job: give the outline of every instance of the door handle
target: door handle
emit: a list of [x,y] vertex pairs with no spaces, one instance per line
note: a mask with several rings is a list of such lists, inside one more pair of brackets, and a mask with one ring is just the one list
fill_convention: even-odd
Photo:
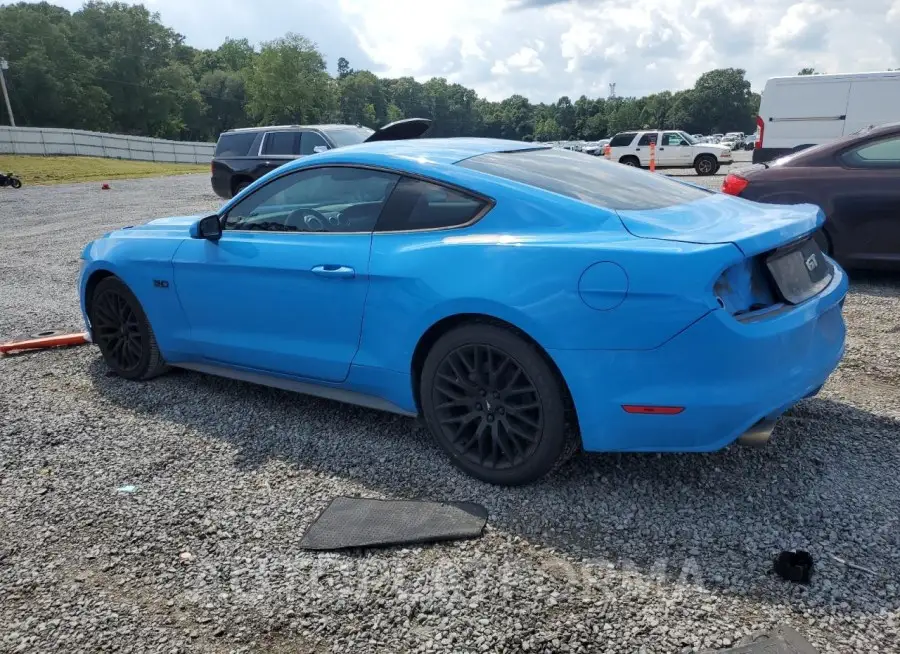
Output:
[[640,151],[640,148],[636,148],[635,151]]
[[314,266],[311,270],[316,275],[331,277],[350,278],[355,277],[355,270],[351,267],[340,265],[328,264]]

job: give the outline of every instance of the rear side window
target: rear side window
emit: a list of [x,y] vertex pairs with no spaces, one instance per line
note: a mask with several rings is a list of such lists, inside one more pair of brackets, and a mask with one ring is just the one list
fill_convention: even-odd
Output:
[[296,155],[300,153],[300,141],[301,133],[298,131],[289,131],[287,132],[270,132],[265,135],[263,146],[262,154],[267,155]]
[[376,231],[383,232],[450,228],[465,225],[477,217],[487,207],[487,201],[423,180],[408,178],[401,178],[392,193],[382,213]]
[[653,174],[631,167],[578,153],[557,149],[537,149],[531,150],[484,154],[462,161],[458,165],[556,193],[596,206],[613,210],[644,210],[661,208],[686,203],[707,197],[713,192],[676,181],[666,176]]
[[900,168],[900,135],[864,145],[845,153],[842,158],[847,165],[857,168]]
[[621,133],[616,135],[611,139],[610,143],[610,147],[618,147],[627,146],[631,144],[635,137],[637,133],[635,132],[630,132],[626,133]]
[[247,133],[225,133],[220,136],[216,148],[215,157],[234,156],[247,156],[254,141],[255,141],[257,134],[252,132]]

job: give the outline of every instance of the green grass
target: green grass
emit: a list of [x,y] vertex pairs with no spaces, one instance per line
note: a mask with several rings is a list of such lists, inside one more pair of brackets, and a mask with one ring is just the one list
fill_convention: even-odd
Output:
[[13,172],[26,185],[39,185],[111,180],[209,172],[209,165],[149,162],[77,156],[0,155],[0,172]]

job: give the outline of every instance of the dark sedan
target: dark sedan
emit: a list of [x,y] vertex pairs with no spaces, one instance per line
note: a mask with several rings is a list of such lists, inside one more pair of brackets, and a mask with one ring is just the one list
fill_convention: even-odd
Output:
[[781,204],[811,203],[820,206],[826,215],[824,230],[819,236],[820,244],[845,267],[900,269],[900,122],[876,127],[871,127],[839,140],[813,147],[766,164],[757,164],[727,175],[722,187],[722,192],[759,202]]

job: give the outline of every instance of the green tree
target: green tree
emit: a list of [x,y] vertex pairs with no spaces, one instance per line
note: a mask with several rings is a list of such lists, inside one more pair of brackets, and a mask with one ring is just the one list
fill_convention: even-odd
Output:
[[820,74],[816,72],[814,68],[809,67],[805,67],[800,70],[797,74],[801,76],[811,75]]
[[326,71],[325,60],[311,40],[289,32],[286,36],[263,44],[251,67],[246,72],[247,106],[249,113],[262,123],[284,123],[311,124],[326,121],[336,108],[336,86]]

